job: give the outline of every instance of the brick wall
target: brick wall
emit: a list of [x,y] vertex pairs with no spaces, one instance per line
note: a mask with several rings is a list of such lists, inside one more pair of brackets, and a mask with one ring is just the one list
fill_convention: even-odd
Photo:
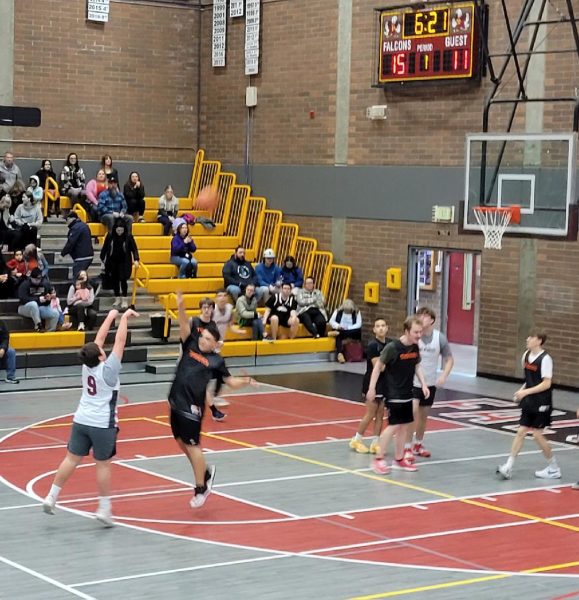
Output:
[[[25,143],[13,145],[17,155],[31,157],[63,157],[70,151],[77,151],[81,158],[98,158],[107,151],[116,158],[154,161],[191,162],[196,139],[197,117],[197,10],[141,4],[111,3],[110,23],[104,24],[88,23],[85,19],[86,1],[65,2],[54,0],[17,0],[15,9],[14,86],[14,104],[28,106],[39,106],[43,113],[43,125],[37,129],[14,128],[14,139],[77,142],[78,145],[37,144]],[[99,145],[83,145],[83,141]]]

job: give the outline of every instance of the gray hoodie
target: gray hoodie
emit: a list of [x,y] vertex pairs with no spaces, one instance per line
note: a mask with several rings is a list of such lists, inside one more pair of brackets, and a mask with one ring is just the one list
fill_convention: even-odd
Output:
[[2,191],[6,193],[10,192],[14,185],[17,179],[22,180],[22,175],[20,169],[14,162],[10,168],[5,165],[4,161],[0,161],[0,174],[4,177],[5,181],[1,186]]

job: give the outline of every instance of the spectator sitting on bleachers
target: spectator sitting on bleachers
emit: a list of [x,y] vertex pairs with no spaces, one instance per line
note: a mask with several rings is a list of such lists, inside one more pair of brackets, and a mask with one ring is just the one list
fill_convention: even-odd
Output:
[[[41,167],[35,174],[38,179],[40,188],[44,191],[49,177],[56,181],[56,175],[53,170],[51,160],[46,159],[41,162]],[[58,215],[60,212],[60,200],[58,197],[56,200],[48,203],[48,214],[53,214]]]
[[69,322],[65,323],[65,318],[64,313],[61,307],[60,300],[58,297],[54,288],[50,289],[50,308],[54,310],[58,313],[57,330],[69,330],[72,324]]
[[36,244],[38,239],[38,233],[43,223],[43,216],[40,202],[37,202],[33,196],[29,196],[27,192],[23,197],[23,201],[17,208],[14,214],[13,225],[17,230],[19,235],[17,243],[18,247],[22,248],[29,244]]
[[78,161],[78,157],[76,153],[70,153],[60,174],[60,194],[69,198],[72,206],[77,202],[81,203],[86,194],[85,191],[85,174]]
[[86,186],[86,198],[83,205],[88,214],[91,221],[97,222],[99,221],[98,210],[99,195],[104,191],[108,189],[107,177],[104,169],[100,169],[96,174],[95,179],[91,179]]
[[61,256],[65,256],[70,255],[73,260],[72,275],[72,280],[75,282],[80,271],[87,270],[93,262],[94,252],[92,244],[91,233],[87,224],[82,222],[75,211],[70,211],[66,220],[68,228],[67,240],[61,252]]
[[26,187],[22,179],[17,179],[10,193],[11,203],[10,212],[14,215],[18,207],[22,204],[24,196],[26,191]]
[[124,186],[123,192],[127,206],[127,212],[133,216],[134,222],[144,222],[145,200],[145,189],[138,172],[135,171],[131,172],[127,181]]
[[114,177],[118,182],[119,176],[117,169],[113,165],[113,161],[111,156],[107,154],[101,158],[100,168],[105,172],[105,177]]
[[297,266],[295,258],[289,254],[284,260],[282,268],[282,283],[289,283],[292,287],[292,292],[295,294],[303,285],[303,273],[301,268]]
[[[222,273],[224,280],[224,286],[232,298],[236,302],[242,292],[242,289],[249,284],[257,286],[257,277],[254,269],[250,262],[245,259],[245,248],[242,246],[237,246],[234,253],[227,262],[223,265]],[[256,289],[256,298],[259,303],[261,297],[261,291]]]
[[31,272],[30,277],[25,279],[20,285],[18,289],[18,296],[20,303],[18,310],[19,315],[33,319],[35,331],[40,332],[44,331],[42,320],[46,322],[45,327],[47,331],[55,331],[57,326],[59,314],[50,307],[50,291],[52,287],[48,278],[43,276],[41,270],[37,267]]
[[275,341],[278,335],[279,327],[289,328],[289,338],[292,339],[296,337],[299,325],[299,320],[297,314],[298,303],[292,292],[291,284],[287,283],[283,283],[281,287],[281,291],[272,295],[266,303],[266,308],[263,317],[263,325],[270,324],[271,341]]
[[32,175],[29,180],[29,185],[25,193],[30,198],[39,205],[41,206],[44,195],[44,190],[40,183],[39,177],[35,175]]
[[130,233],[132,228],[133,218],[127,214],[127,205],[125,200],[118,187],[118,181],[111,176],[108,180],[107,189],[99,194],[98,201],[98,215],[101,223],[107,227],[109,234],[112,232],[113,226],[119,218],[124,221],[128,233]]
[[86,329],[90,330],[95,326],[97,318],[97,313],[93,307],[95,296],[94,290],[88,280],[88,276],[86,271],[82,270],[78,274],[76,281],[69,287],[67,298],[67,303],[72,326],[81,332]]
[[120,307],[124,309],[128,308],[128,302],[127,298],[128,290],[128,279],[130,278],[133,266],[137,271],[139,263],[139,258],[138,249],[134,238],[127,230],[125,222],[121,217],[114,224],[114,229],[106,237],[100,255],[101,260],[104,264],[104,270],[111,280],[115,296],[115,300],[113,304],[114,309]]
[[19,167],[14,162],[13,153],[8,151],[4,155],[3,161],[0,164],[0,173],[3,177],[4,180],[0,187],[2,194],[10,193],[14,187],[15,183],[19,180],[22,181],[22,175]]
[[270,248],[263,251],[263,259],[255,268],[259,289],[264,302],[266,303],[271,294],[279,293],[282,280],[281,268],[275,263],[275,251]]
[[174,196],[174,192],[171,185],[166,185],[163,195],[159,199],[157,221],[163,225],[163,235],[167,236],[171,233],[172,225],[178,213],[179,203],[179,199]]
[[332,330],[329,335],[336,338],[336,353],[337,361],[345,364],[346,360],[342,352],[344,340],[348,339],[355,340],[361,340],[362,326],[362,315],[352,300],[346,299],[338,309],[334,311],[329,321]]
[[18,233],[14,229],[12,224],[13,220],[13,217],[10,212],[11,202],[10,195],[6,194],[0,198],[0,247],[6,246],[9,250],[13,250],[16,241],[18,237]]
[[197,249],[195,243],[189,233],[189,225],[184,221],[179,223],[171,241],[171,263],[179,267],[178,278],[182,279],[187,278],[195,278],[197,274],[197,261],[193,255]]
[[49,269],[49,265],[40,248],[33,244],[29,244],[24,248],[23,257],[26,264],[26,274],[29,276],[33,269],[37,267],[41,269],[43,276],[48,276]]
[[296,299],[298,303],[298,316],[300,321],[314,338],[326,337],[327,314],[325,308],[325,302],[323,294],[319,289],[315,289],[315,283],[313,277],[307,277],[304,283],[304,287],[299,290],[296,295]]
[[9,347],[10,334],[4,321],[0,321],[0,368],[1,368],[6,370],[6,377],[4,381],[11,384],[18,384],[19,380],[16,377],[16,353],[14,349]]
[[27,267],[26,263],[24,259],[24,255],[23,250],[19,249],[14,251],[13,258],[8,261],[7,265],[11,272],[13,276],[19,281],[20,281],[27,276]]
[[226,290],[221,289],[216,292],[215,305],[213,313],[213,319],[217,326],[220,334],[221,340],[224,341],[226,336],[227,331],[231,328],[233,321],[233,305],[228,302],[228,295]]
[[16,284],[17,280],[15,276],[12,275],[12,271],[5,261],[2,253],[0,251],[0,299],[14,298],[17,285]]
[[256,289],[254,283],[250,283],[246,285],[243,295],[240,295],[236,303],[236,313],[239,327],[246,327],[251,326],[252,330],[252,340],[262,340],[264,337],[264,325],[257,311],[257,299],[255,293]]

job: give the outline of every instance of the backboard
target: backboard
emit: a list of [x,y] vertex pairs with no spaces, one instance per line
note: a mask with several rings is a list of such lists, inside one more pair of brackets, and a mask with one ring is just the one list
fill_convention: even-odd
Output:
[[467,134],[466,146],[465,207],[463,225],[464,230],[480,230],[473,211],[474,206],[508,207],[514,205],[521,205],[521,225],[510,224],[505,232],[545,236],[567,236],[570,222],[570,205],[576,203],[575,186],[577,171],[577,159],[576,154],[577,134]]

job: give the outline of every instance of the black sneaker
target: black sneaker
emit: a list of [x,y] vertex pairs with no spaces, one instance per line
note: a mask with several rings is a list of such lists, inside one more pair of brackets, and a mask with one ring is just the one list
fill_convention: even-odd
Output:
[[227,415],[218,409],[214,406],[211,406],[212,417],[214,421],[220,422],[224,420],[225,419]]
[[20,382],[18,379],[14,378],[6,378],[5,381],[6,383],[13,384],[19,384]]
[[35,326],[34,331],[38,333],[44,333],[45,331],[44,325],[41,323],[39,323],[39,324]]

